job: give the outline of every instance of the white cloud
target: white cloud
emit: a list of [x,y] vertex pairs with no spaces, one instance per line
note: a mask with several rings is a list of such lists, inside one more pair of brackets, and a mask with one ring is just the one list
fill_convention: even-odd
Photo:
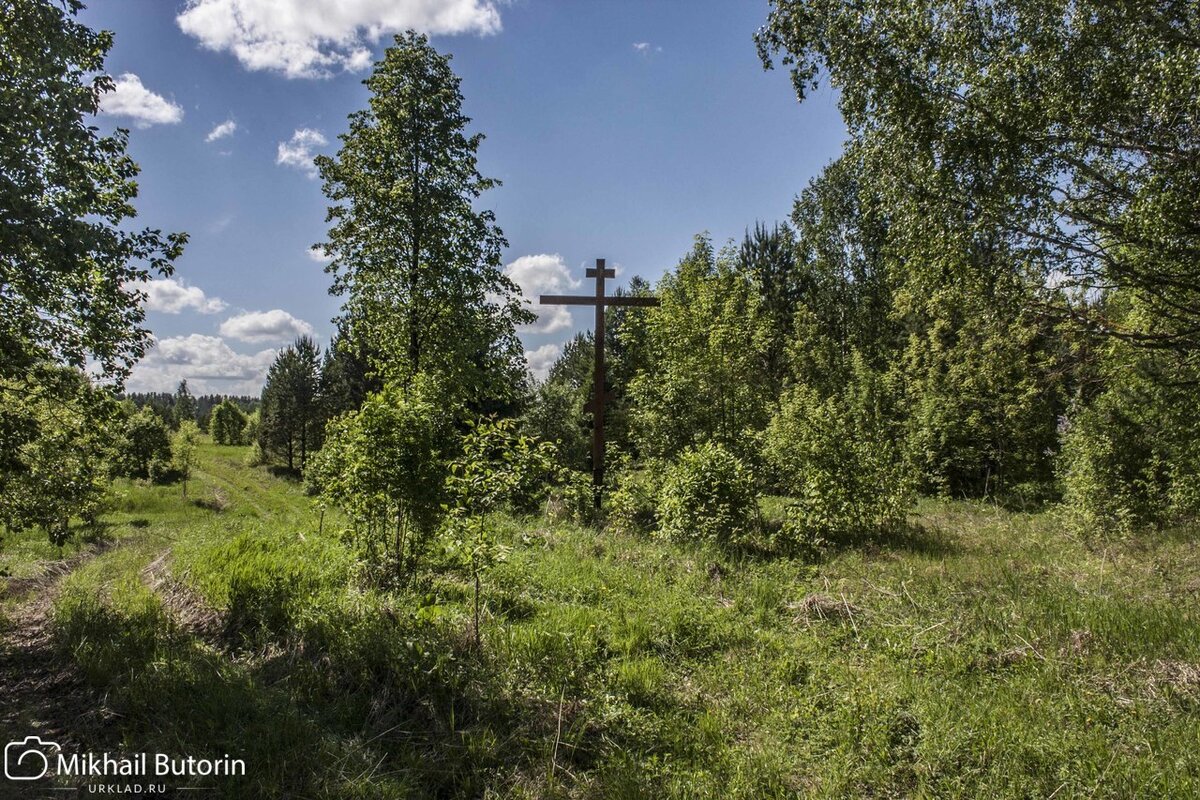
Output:
[[323,248],[313,246],[306,251],[306,253],[310,259],[315,262],[324,264],[330,261]]
[[147,89],[136,74],[125,73],[114,80],[114,90],[103,95],[100,102],[99,112],[107,115],[128,117],[133,120],[136,127],[144,128],[157,124],[176,124],[182,120],[184,112],[182,107]]
[[544,380],[548,375],[550,369],[561,355],[562,351],[561,346],[554,344],[546,344],[525,353],[526,362],[534,376],[539,380]]
[[167,278],[152,280],[144,283],[132,284],[128,287],[146,293],[145,306],[147,310],[173,314],[177,314],[186,309],[192,309],[203,314],[212,314],[222,312],[228,305],[219,298],[209,296],[198,287],[185,285],[184,281]]
[[235,220],[234,214],[227,213],[218,217],[211,222],[208,227],[210,233],[214,235],[218,235],[224,232]]
[[648,42],[637,42],[632,45],[634,50],[643,55],[648,55],[652,53],[661,53],[663,49],[661,46],[654,46]]
[[560,256],[556,254],[538,254],[520,257],[505,267],[505,274],[520,287],[526,302],[538,316],[537,322],[521,328],[528,332],[553,333],[568,329],[574,324],[567,306],[537,306],[539,294],[555,294],[577,289],[581,286],[581,279],[574,279]]
[[219,124],[212,129],[204,140],[209,143],[231,136],[237,129],[237,124],[234,120],[230,119]]
[[134,368],[127,385],[131,391],[174,391],[180,380],[187,379],[193,393],[256,394],[260,392],[267,371],[276,356],[276,350],[267,349],[251,354],[236,353],[219,337],[192,334],[158,340],[144,358]]
[[181,30],[210,50],[232,53],[246,69],[276,71],[290,78],[327,76],[336,70],[359,71],[367,68],[372,62],[370,47],[386,36],[412,28],[430,34],[491,34],[500,31],[501,22],[496,0],[189,0],[176,20]]
[[293,167],[305,172],[311,178],[315,178],[318,172],[314,163],[314,149],[329,143],[323,134],[316,130],[307,128],[295,130],[290,140],[278,143],[276,164]]
[[314,330],[310,324],[281,309],[267,311],[246,312],[229,318],[222,323],[219,329],[222,336],[253,343],[284,342],[292,340],[300,336],[313,336]]

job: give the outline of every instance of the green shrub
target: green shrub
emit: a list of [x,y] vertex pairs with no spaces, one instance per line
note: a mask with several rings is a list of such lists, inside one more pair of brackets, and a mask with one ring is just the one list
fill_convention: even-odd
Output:
[[40,527],[55,545],[62,546],[70,536],[70,519],[77,516],[91,523],[106,509],[111,466],[108,462],[113,434],[111,425],[116,408],[106,391],[95,388],[83,373],[67,368],[45,367],[33,371],[20,393],[8,391],[10,387],[0,382],[6,400],[0,409],[0,525],[10,533]]
[[751,474],[741,461],[721,446],[711,442],[683,452],[667,471],[659,495],[660,534],[677,541],[694,540],[709,541],[724,545],[735,545],[756,533],[759,527],[756,492]]
[[624,468],[617,472],[615,485],[608,494],[606,508],[606,521],[608,526],[617,531],[629,533],[653,531],[658,523],[659,493],[661,489],[662,464],[652,463],[641,469]]
[[172,456],[169,430],[161,418],[147,407],[125,418],[117,443],[113,461],[114,473],[123,477],[138,478],[147,478],[157,482],[168,472]]
[[[257,444],[259,436],[261,421],[261,414],[259,409],[256,409],[245,417],[245,424],[242,430],[242,441],[246,443]],[[265,463],[260,461],[259,463]]]
[[177,430],[172,437],[172,458],[174,470],[181,480],[183,496],[187,497],[187,484],[198,461],[198,455],[197,450],[200,434],[198,425],[190,419],[185,419],[180,424]]
[[442,519],[451,435],[449,414],[431,399],[421,383],[407,389],[391,386],[370,395],[359,410],[334,419],[327,428],[325,445],[310,462],[307,477],[310,484],[326,500],[343,509],[351,521],[354,539],[363,549],[369,563],[380,571],[379,577],[402,578],[413,570]]
[[213,410],[210,425],[211,434],[215,443],[222,445],[242,445],[246,440],[244,436],[247,419],[240,407],[230,399],[226,398]]
[[885,410],[881,380],[856,358],[855,376],[846,392],[824,397],[803,383],[786,393],[768,431],[765,455],[782,481],[784,491],[796,499],[788,510],[781,534],[785,544],[815,544],[825,536],[870,534],[890,530],[903,523],[914,496],[912,476],[902,457],[900,445]]
[[1106,532],[1127,535],[1141,528],[1186,524],[1200,516],[1200,426],[1192,418],[1194,402],[1176,392],[1145,394],[1127,389],[1106,391],[1089,407],[1072,416],[1064,435],[1062,462],[1065,501],[1071,526],[1083,534]]
[[556,474],[556,483],[549,491],[545,506],[546,516],[554,521],[570,521],[583,524],[592,519],[594,512],[594,492],[591,476],[586,473],[561,467]]
[[171,482],[177,475],[172,458],[161,459],[156,458],[150,461],[147,473],[147,477],[152,483],[161,484]]

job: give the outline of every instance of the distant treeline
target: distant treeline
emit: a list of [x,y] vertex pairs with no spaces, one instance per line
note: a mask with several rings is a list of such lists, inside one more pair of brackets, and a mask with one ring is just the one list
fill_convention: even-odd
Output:
[[[205,394],[194,397],[195,413],[195,420],[202,430],[208,431],[213,410],[226,399],[239,407],[246,414],[250,414],[258,409],[261,400],[257,397],[233,395]],[[165,392],[127,392],[120,398],[132,402],[138,409],[149,408],[163,420],[170,422],[175,420],[177,394]]]

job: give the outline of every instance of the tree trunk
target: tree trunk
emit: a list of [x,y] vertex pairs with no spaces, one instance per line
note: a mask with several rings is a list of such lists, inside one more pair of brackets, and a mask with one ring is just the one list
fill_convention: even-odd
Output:
[[477,565],[473,563],[474,593],[474,622],[475,644],[476,649],[481,648],[480,606],[481,584],[479,571]]

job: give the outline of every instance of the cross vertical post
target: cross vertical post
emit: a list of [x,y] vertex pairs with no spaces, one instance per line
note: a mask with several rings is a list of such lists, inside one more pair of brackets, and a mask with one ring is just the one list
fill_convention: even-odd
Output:
[[587,271],[588,276],[595,275],[595,298],[596,296],[594,339],[593,438],[592,451],[594,500],[595,506],[599,508],[604,475],[604,444],[605,357],[604,349],[605,339],[605,280],[606,274],[605,259],[597,259],[595,268]]
[[604,435],[604,407],[607,400],[605,386],[605,311],[607,306],[630,306],[651,307],[660,305],[657,298],[638,296],[605,296],[605,278],[615,278],[615,270],[606,268],[604,259],[597,259],[595,268],[587,268],[586,277],[595,279],[595,296],[540,296],[539,303],[543,305],[590,305],[595,306],[593,398],[589,409],[593,415],[592,465],[594,498],[595,507],[600,507],[604,473],[605,440]]

